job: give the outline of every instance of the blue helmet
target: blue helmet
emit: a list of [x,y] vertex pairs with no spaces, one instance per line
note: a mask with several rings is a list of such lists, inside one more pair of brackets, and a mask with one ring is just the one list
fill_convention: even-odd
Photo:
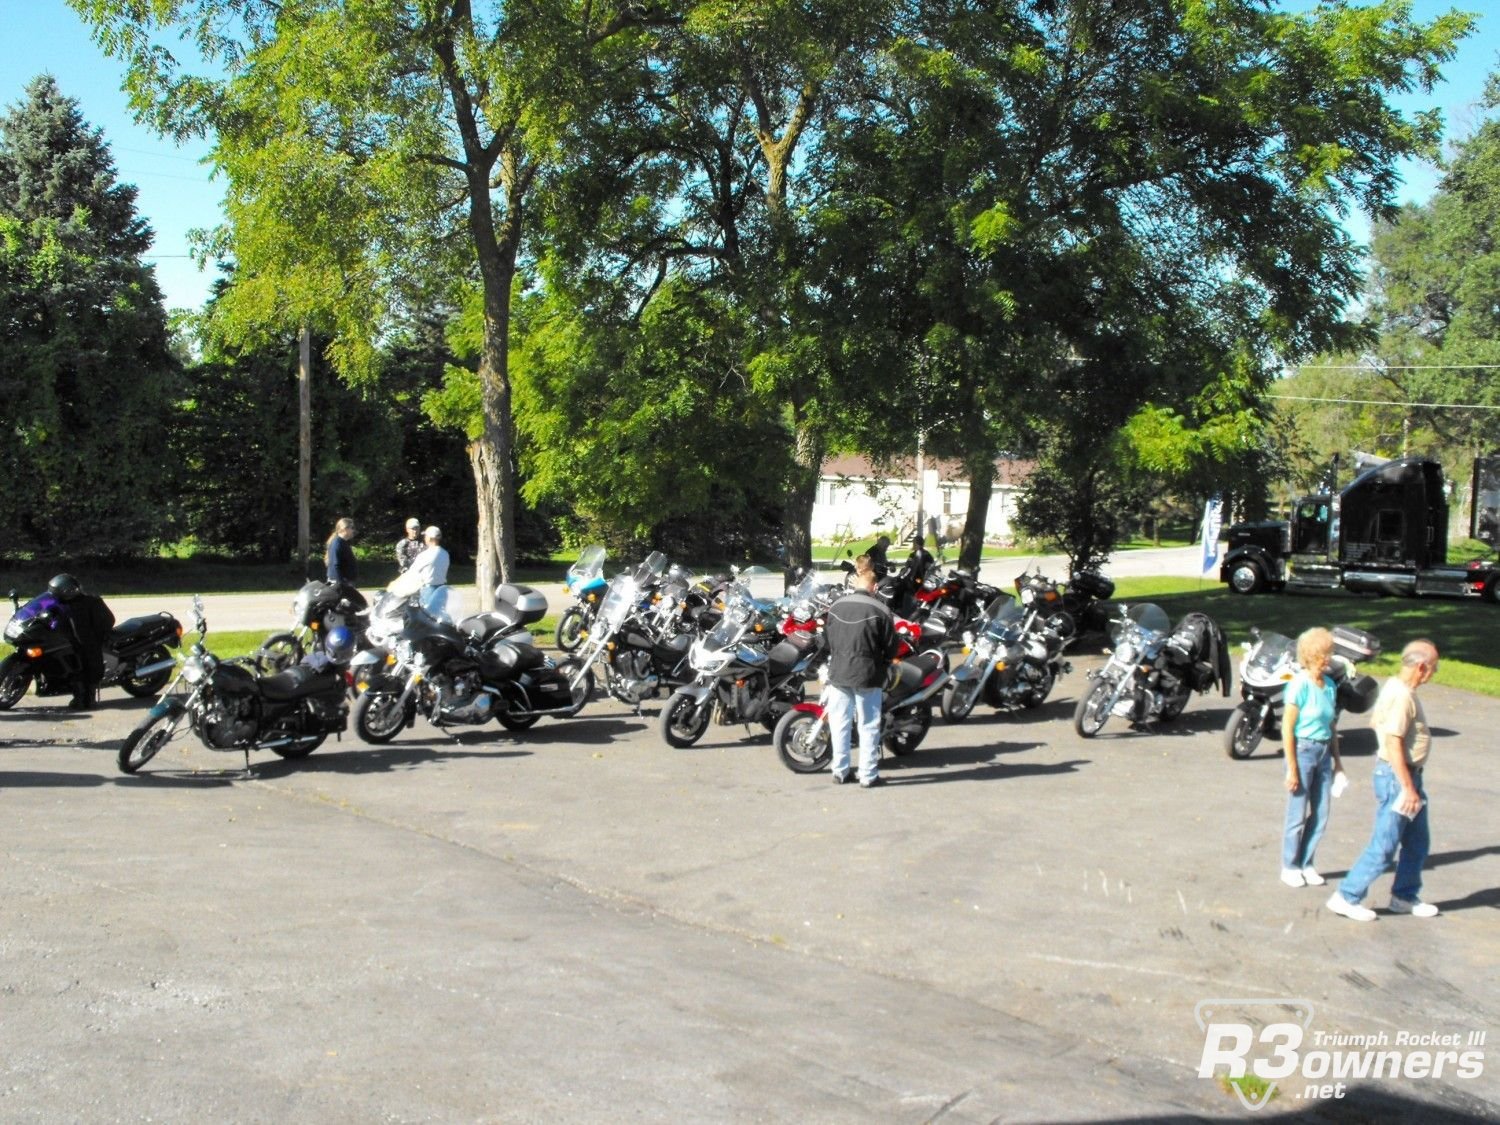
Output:
[[349,629],[343,626],[336,626],[327,633],[324,641],[325,649],[332,660],[342,662],[352,656],[355,646],[353,635]]

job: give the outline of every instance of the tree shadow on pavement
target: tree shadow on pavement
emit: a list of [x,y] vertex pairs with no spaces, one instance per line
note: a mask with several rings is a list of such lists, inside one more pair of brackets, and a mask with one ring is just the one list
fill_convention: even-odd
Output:
[[90,774],[80,774],[40,771],[0,771],[0,788],[40,788],[44,787],[77,788],[113,785],[130,787],[148,786],[201,789],[232,784],[232,778],[219,775],[198,775],[171,773],[108,777]]
[[431,763],[454,759],[476,758],[497,759],[530,756],[530,751],[514,749],[490,750],[453,744],[425,745],[402,744],[395,746],[376,747],[372,746],[314,754],[306,758],[295,760],[278,759],[252,763],[252,773],[256,779],[271,780],[297,774],[315,773],[368,774],[412,770]]

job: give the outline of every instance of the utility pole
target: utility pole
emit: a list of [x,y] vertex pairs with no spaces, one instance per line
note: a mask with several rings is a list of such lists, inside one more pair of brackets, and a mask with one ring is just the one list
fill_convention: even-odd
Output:
[[297,550],[302,562],[303,577],[308,578],[310,546],[311,444],[311,340],[309,327],[305,324],[300,331],[299,346],[299,416],[298,537]]

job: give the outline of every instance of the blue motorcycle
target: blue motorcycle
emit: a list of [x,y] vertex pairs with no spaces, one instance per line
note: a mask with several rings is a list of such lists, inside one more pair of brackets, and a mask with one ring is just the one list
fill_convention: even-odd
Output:
[[569,568],[565,580],[565,590],[576,602],[561,614],[556,629],[556,642],[558,649],[564,652],[572,652],[578,648],[592,625],[608,585],[603,576],[603,567],[606,554],[605,546],[596,544],[583,549],[576,563]]

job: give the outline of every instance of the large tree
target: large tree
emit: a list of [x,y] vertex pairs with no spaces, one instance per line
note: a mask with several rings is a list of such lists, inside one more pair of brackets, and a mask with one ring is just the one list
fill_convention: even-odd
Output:
[[135,211],[136,189],[117,181],[113,159],[100,131],[85,123],[76,101],[63,95],[50,75],[30,83],[24,100],[0,118],[0,399],[6,407],[0,432],[0,460],[12,469],[0,494],[0,524],[7,528],[4,550],[67,557],[110,557],[137,551],[161,532],[166,426],[177,367],[168,349],[167,317],[152,270],[140,260],[151,243],[151,231]]
[[[320,323],[334,336],[333,359],[352,377],[373,368],[381,331],[402,304],[459,299],[469,283],[479,292],[482,328],[477,365],[480,418],[469,446],[478,508],[478,583],[483,603],[515,564],[514,433],[509,357],[511,308],[528,234],[528,211],[538,178],[555,161],[587,157],[559,146],[572,120],[597,115],[644,57],[638,40],[660,17],[649,4],[568,0],[473,4],[470,0],[374,0],[356,5],[326,0],[182,0],[145,6],[124,0],[70,0],[95,27],[101,45],[127,60],[135,103],[165,129],[215,136],[214,162],[228,179],[229,226],[218,247],[238,265],[232,318],[244,326]],[[219,74],[186,74],[159,37],[173,31],[188,37]],[[631,90],[648,82],[636,73]]]

